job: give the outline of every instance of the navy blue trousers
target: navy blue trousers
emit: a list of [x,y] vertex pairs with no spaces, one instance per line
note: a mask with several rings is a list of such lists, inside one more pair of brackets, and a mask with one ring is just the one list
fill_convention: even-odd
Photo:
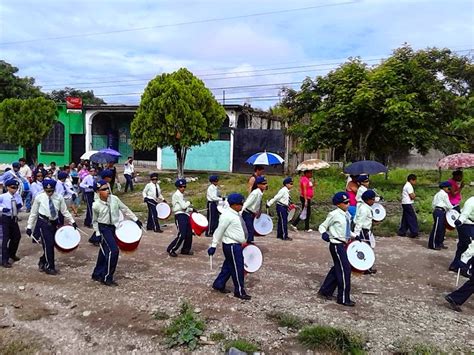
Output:
[[399,236],[405,236],[408,230],[410,232],[409,237],[417,237],[419,233],[419,229],[418,225],[417,216],[412,204],[402,204],[402,217],[398,233]]
[[92,205],[94,201],[94,192],[92,191],[90,192],[84,192],[84,198],[86,202],[86,207],[87,207],[85,220],[84,221],[84,225],[88,227],[91,227],[92,225],[92,213],[93,215],[92,209]]
[[288,237],[288,207],[286,206],[277,204],[276,209],[278,217],[277,234],[277,238],[282,239],[287,239]]
[[99,230],[101,234],[100,248],[99,251],[96,265],[93,272],[92,277],[103,282],[112,282],[118,261],[119,255],[119,249],[116,242],[115,237],[115,226],[107,225],[103,224],[99,224]]
[[254,236],[255,232],[253,223],[255,218],[253,213],[252,213],[245,211],[242,214],[242,218],[243,218],[246,225],[248,234],[247,241],[249,243],[254,241]]
[[217,207],[217,202],[213,201],[207,201],[207,210],[208,228],[205,235],[208,236],[212,236],[214,232],[217,228],[219,220],[219,213]]
[[132,193],[134,189],[133,183],[133,179],[131,175],[125,174],[124,175],[124,176],[126,180],[125,189],[124,191],[127,192],[128,190],[129,187]]
[[37,224],[42,243],[43,253],[39,260],[39,264],[43,266],[44,269],[55,270],[55,252],[54,248],[55,244],[55,235],[57,228],[57,222],[49,222],[42,219],[38,217]]
[[21,237],[20,228],[19,230],[18,222],[9,216],[1,216],[0,221],[2,228],[3,235],[2,248],[2,259],[1,261],[3,265],[8,262],[10,257],[16,256],[20,241]]
[[217,289],[224,289],[227,282],[231,276],[234,284],[234,294],[237,296],[242,296],[246,294],[244,286],[244,262],[242,250],[242,246],[239,244],[227,244],[223,243],[222,246],[225,258],[224,262],[222,266],[221,271],[216,279],[213,284],[213,287]]
[[336,288],[338,289],[337,300],[338,303],[348,303],[350,300],[351,276],[351,266],[348,260],[346,250],[344,244],[339,244],[329,243],[329,248],[334,264],[328,273],[319,291],[322,294],[326,296],[332,296]]
[[151,199],[146,199],[146,202],[148,210],[147,227],[146,225],[147,230],[152,230],[156,232],[161,229],[158,218],[156,207],[158,203],[155,201]]
[[462,305],[474,292],[474,270],[471,270],[471,275],[469,280],[457,290],[453,292],[449,295],[454,302],[459,305]]
[[445,237],[445,222],[446,218],[445,217],[446,213],[443,209],[435,208],[433,212],[433,217],[434,223],[429,237],[428,248],[433,249],[439,247],[443,244]]
[[178,235],[170,244],[167,249],[168,253],[172,251],[176,252],[180,247],[182,243],[183,245],[181,252],[184,253],[191,251],[192,245],[192,231],[190,223],[190,216],[184,213],[180,213],[175,215],[175,223],[177,227],[178,231]]
[[470,224],[463,224],[457,227],[458,238],[457,249],[453,260],[449,268],[460,268],[459,264],[461,255],[466,251],[473,238],[474,240],[474,225]]

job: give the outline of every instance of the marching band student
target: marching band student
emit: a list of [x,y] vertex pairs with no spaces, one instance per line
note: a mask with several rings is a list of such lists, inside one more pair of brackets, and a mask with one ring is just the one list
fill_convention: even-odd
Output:
[[277,193],[273,198],[266,203],[266,207],[269,208],[272,204],[276,202],[276,208],[278,217],[277,236],[278,239],[289,240],[291,242],[292,238],[288,236],[288,210],[290,203],[290,191],[293,186],[293,179],[290,177],[288,177],[283,180],[283,186]]
[[458,239],[457,248],[454,259],[450,265],[449,270],[457,272],[460,267],[461,269],[460,260],[461,254],[467,249],[472,240],[474,240],[474,196],[470,196],[465,202],[459,217],[455,222],[456,227],[458,235]]
[[84,222],[84,226],[91,228],[92,226],[92,205],[94,201],[94,192],[93,188],[95,185],[95,180],[96,172],[95,168],[91,167],[89,169],[89,174],[81,181],[80,186],[84,192],[84,196],[87,206],[86,216]]
[[221,196],[218,187],[219,181],[219,177],[216,175],[211,175],[209,179],[210,184],[207,190],[207,217],[209,225],[208,229],[205,235],[208,237],[212,237],[214,232],[218,225],[219,219],[219,213],[217,209],[217,202],[226,199]]
[[32,201],[34,201],[34,200],[39,193],[43,192],[43,185],[42,183],[46,173],[44,170],[35,170],[33,174],[33,181],[30,188],[32,195]]
[[[474,240],[460,257],[460,263],[465,275],[470,279],[462,285],[460,288],[444,297],[452,309],[458,312],[463,311],[460,307],[474,292],[474,274],[473,265],[472,261],[474,256]],[[468,272],[471,268],[470,275]]]
[[242,210],[243,208],[242,216],[244,220],[247,227],[248,235],[247,243],[253,244],[254,240],[254,233],[255,233],[253,224],[255,218],[260,218],[262,203],[263,191],[266,190],[267,185],[267,181],[265,176],[258,176],[256,179],[257,189],[253,190],[245,201]]
[[108,182],[101,179],[94,186],[94,191],[98,193],[99,198],[94,201],[92,210],[93,212],[93,227],[95,232],[101,239],[97,262],[92,275],[92,279],[100,282],[108,286],[118,286],[113,277],[118,261],[119,253],[119,249],[115,240],[115,230],[116,226],[119,222],[119,211],[121,211],[138,225],[139,228],[142,228],[142,224],[131,210],[115,195],[110,195],[110,187]]
[[40,270],[50,275],[56,275],[57,271],[55,267],[54,244],[54,236],[59,223],[58,218],[60,213],[71,223],[74,228],[78,227],[68,209],[63,196],[55,193],[56,180],[46,178],[43,182],[44,191],[35,198],[27,224],[26,234],[31,237],[33,226],[39,225],[39,233],[41,237],[43,250],[43,254],[40,258],[38,265]]
[[357,181],[359,185],[356,196],[357,207],[358,209],[359,205],[363,203],[362,196],[362,195],[368,188],[370,183],[368,175],[359,175],[359,178],[358,176]]
[[10,257],[14,262],[21,259],[16,255],[20,241],[21,235],[18,223],[18,213],[23,205],[21,197],[18,192],[19,182],[15,179],[9,179],[4,182],[4,185],[7,190],[7,192],[0,195],[0,229],[1,227],[3,232],[2,251],[2,258],[1,262],[3,267],[11,269],[12,265],[9,261]]
[[[373,190],[369,189],[362,194],[363,203],[358,206],[354,220],[354,234],[356,235],[356,239],[366,242],[370,245],[370,234],[371,232],[373,215],[371,206],[375,203],[376,194]],[[373,267],[372,267],[364,272],[366,274],[374,274],[378,271]]]
[[158,183],[158,173],[152,173],[150,176],[150,181],[144,188],[142,195],[145,203],[146,203],[148,210],[147,227],[146,225],[147,230],[152,230],[156,233],[161,233],[163,232],[160,226],[156,208],[159,200],[166,202],[163,197],[161,191],[160,187]]
[[350,299],[351,277],[351,266],[348,260],[345,245],[347,240],[351,238],[350,227],[350,215],[347,211],[349,204],[349,198],[346,192],[338,192],[333,196],[332,203],[338,207],[329,213],[325,221],[319,227],[319,231],[322,235],[323,240],[329,242],[329,248],[334,264],[328,273],[318,293],[322,297],[330,300],[337,286],[338,291],[337,298],[337,303],[346,306],[354,307],[355,303]]
[[175,183],[177,190],[172,196],[172,209],[175,216],[175,221],[178,231],[178,235],[170,244],[167,248],[168,254],[173,257],[177,257],[176,252],[183,243],[180,254],[189,255],[194,255],[193,251],[191,250],[192,244],[192,230],[191,228],[189,214],[194,210],[190,202],[185,200],[184,196],[184,192],[186,188],[186,179],[178,179]]
[[398,232],[398,235],[402,237],[406,236],[407,230],[411,231],[408,236],[411,238],[417,238],[419,231],[417,217],[416,213],[413,207],[413,204],[416,196],[413,187],[416,183],[418,177],[414,174],[409,174],[406,182],[402,190],[402,217],[400,225]]
[[[76,197],[76,195],[72,188],[72,186],[66,182],[68,175],[65,171],[60,171],[57,176],[58,178],[55,189],[55,193],[63,197],[66,203],[66,207],[71,207],[73,201]],[[58,221],[58,225],[60,226],[64,225],[64,217],[61,212],[59,212]]]
[[231,276],[234,286],[234,296],[243,300],[250,300],[251,296],[246,293],[244,286],[244,263],[242,250],[242,245],[247,239],[247,229],[242,218],[239,214],[243,207],[244,197],[240,194],[236,193],[232,193],[227,198],[230,208],[225,211],[220,217],[218,227],[214,233],[211,246],[208,250],[208,255],[213,256],[217,246],[222,240],[222,247],[225,258],[221,271],[215,280],[212,287],[216,290],[222,293],[231,293],[224,287]]
[[433,217],[434,221],[432,230],[429,237],[428,248],[435,250],[448,249],[444,246],[445,232],[445,226],[446,212],[453,208],[453,205],[450,203],[448,193],[451,188],[451,184],[447,181],[439,183],[440,192],[436,193],[433,199],[432,205],[433,211]]

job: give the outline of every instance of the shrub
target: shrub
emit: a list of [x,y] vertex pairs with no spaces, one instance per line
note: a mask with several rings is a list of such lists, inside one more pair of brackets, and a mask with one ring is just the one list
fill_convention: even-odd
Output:
[[267,318],[274,321],[281,327],[285,327],[296,330],[300,329],[303,325],[303,320],[297,316],[284,312],[269,312],[271,313],[267,313]]
[[334,351],[343,353],[358,354],[364,353],[363,347],[365,343],[361,337],[342,329],[325,326],[309,326],[302,329],[298,335],[298,339],[301,344],[313,350]]
[[205,324],[194,311],[192,305],[187,302],[183,302],[181,305],[180,313],[165,330],[165,333],[167,337],[166,342],[167,346],[171,348],[177,346],[183,345],[187,346],[190,350],[194,350],[197,346],[199,337],[202,335],[205,328]]

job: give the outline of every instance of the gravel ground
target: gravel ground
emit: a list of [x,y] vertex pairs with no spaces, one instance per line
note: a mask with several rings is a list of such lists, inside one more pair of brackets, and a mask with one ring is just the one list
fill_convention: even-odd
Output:
[[[448,250],[436,251],[426,249],[426,235],[418,240],[403,238],[377,238],[376,252],[378,273],[372,276],[352,273],[352,298],[358,304],[352,309],[316,297],[316,293],[331,264],[327,245],[317,233],[290,232],[293,242],[278,241],[273,234],[256,240],[264,255],[264,266],[257,272],[246,277],[246,287],[253,300],[246,302],[212,291],[210,285],[217,274],[223,259],[220,248],[214,258],[214,270],[210,270],[206,251],[210,240],[204,237],[194,237],[194,255],[171,258],[164,251],[176,232],[174,224],[168,224],[163,234],[145,233],[138,250],[133,253],[121,253],[116,275],[120,287],[105,287],[89,279],[99,250],[83,237],[79,248],[72,252],[55,254],[60,275],[51,276],[38,272],[37,264],[42,248],[23,237],[18,255],[23,258],[10,269],[0,269],[0,341],[22,340],[43,353],[143,353],[170,352],[164,345],[163,329],[171,320],[154,320],[153,313],[161,311],[172,317],[178,313],[181,300],[189,300],[206,320],[207,327],[198,352],[215,353],[223,351],[223,344],[210,341],[211,333],[223,333],[227,339],[242,338],[259,344],[265,353],[305,353],[305,349],[298,345],[291,330],[280,328],[266,316],[269,312],[280,311],[294,314],[311,323],[341,327],[360,333],[367,338],[367,349],[370,353],[395,352],[402,341],[431,344],[443,350],[452,352],[474,350],[473,307],[472,299],[466,302],[460,314],[447,308],[443,296],[455,288],[456,274],[446,271],[457,244],[453,238],[447,240]],[[22,231],[27,219],[23,213]]]

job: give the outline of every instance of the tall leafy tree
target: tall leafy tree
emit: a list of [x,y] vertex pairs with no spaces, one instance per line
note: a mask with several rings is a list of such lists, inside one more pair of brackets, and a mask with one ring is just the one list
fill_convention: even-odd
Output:
[[140,104],[131,125],[131,132],[134,147],[143,150],[149,150],[161,147],[171,146],[176,154],[179,178],[184,175],[184,167],[187,151],[192,147],[207,142],[212,139],[217,138],[217,134],[226,116],[225,110],[215,99],[211,92],[205,87],[204,83],[184,67],[170,74],[165,73],[156,77],[149,82],[142,96]]
[[47,94],[48,98],[58,103],[66,101],[66,97],[81,97],[84,105],[102,105],[107,103],[101,98],[95,96],[93,90],[81,91],[83,90],[67,87],[63,89],[57,90],[53,90],[52,92]]
[[43,97],[28,99],[6,99],[0,103],[0,139],[4,142],[21,146],[25,148],[27,152],[27,156],[35,163],[37,162],[37,147],[49,133],[57,119],[56,103]]
[[27,98],[43,96],[43,95],[39,87],[35,86],[35,79],[28,77],[20,77],[16,75],[19,70],[15,67],[8,63],[0,59],[0,102],[8,98],[12,98],[25,99]]

